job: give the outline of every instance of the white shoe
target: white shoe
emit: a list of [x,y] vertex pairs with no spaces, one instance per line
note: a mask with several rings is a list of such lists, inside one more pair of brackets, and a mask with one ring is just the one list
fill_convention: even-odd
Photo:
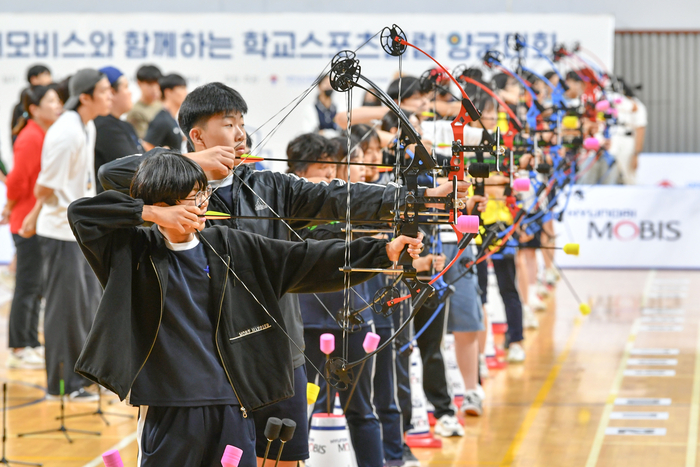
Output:
[[31,347],[22,348],[19,352],[10,351],[7,360],[7,366],[11,369],[40,370],[45,368],[45,360],[35,353]]
[[81,388],[81,389],[74,391],[68,396],[68,400],[72,402],[97,402],[99,398],[98,394],[87,391],[85,388]]
[[538,282],[538,283],[535,290],[536,290],[537,296],[541,297],[545,300],[550,294],[550,290],[547,285],[541,282]]
[[36,347],[32,348],[32,351],[41,358],[45,360],[45,347],[43,346],[38,346],[40,347]]
[[546,310],[547,306],[538,293],[538,288],[535,284],[535,286],[528,286],[528,304],[533,310],[538,311],[542,311]]
[[489,378],[489,371],[488,366],[486,362],[486,358],[484,354],[480,354],[479,357],[479,374],[482,379],[486,379]]
[[483,401],[485,398],[485,392],[482,386],[483,385],[477,384],[476,390],[475,391],[479,396]]
[[553,287],[560,278],[560,276],[556,268],[551,268],[547,269],[545,273],[545,282]]
[[525,352],[521,344],[517,343],[511,343],[508,350],[507,361],[513,363],[520,363],[524,362],[525,358]]
[[457,418],[453,415],[443,415],[436,423],[434,431],[436,435],[443,437],[448,437],[457,436],[461,437],[464,436],[464,429],[460,424]]
[[466,415],[475,416],[481,416],[483,412],[483,398],[479,395],[477,391],[473,390],[468,390],[465,394],[464,399],[460,411],[464,412]]
[[522,305],[523,319],[523,327],[527,329],[537,329],[539,326],[539,322],[537,318],[529,305]]

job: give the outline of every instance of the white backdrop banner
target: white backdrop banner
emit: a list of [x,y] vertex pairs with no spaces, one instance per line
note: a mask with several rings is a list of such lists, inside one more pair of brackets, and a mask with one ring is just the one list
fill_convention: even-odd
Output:
[[700,188],[700,154],[696,153],[640,153],[636,181],[636,185],[645,185],[675,187],[687,187]]
[[[555,44],[579,42],[599,58],[607,69],[613,69],[614,18],[610,15],[564,15],[560,14],[514,15],[505,14],[469,15],[281,14],[5,14],[0,16],[0,137],[3,159],[10,164],[9,122],[11,110],[26,82],[26,70],[31,64],[44,63],[50,67],[57,81],[83,67],[117,66],[131,79],[135,100],[139,95],[134,81],[137,68],[144,63],[155,63],[166,73],[178,72],[186,78],[190,89],[210,81],[221,81],[237,89],[247,101],[250,109],[246,121],[248,127],[259,127],[311,84],[338,50],[356,49],[386,26],[397,24],[405,31],[409,40],[451,69],[460,64],[478,65],[487,49],[497,49],[512,58],[515,54],[505,46],[515,32],[525,35],[528,43],[549,52]],[[399,68],[399,61],[381,50],[377,36],[358,51],[363,74],[385,89]],[[261,155],[283,156],[288,141],[299,133],[312,130],[303,124],[317,94],[313,92],[278,131]],[[418,76],[434,64],[424,56],[410,49],[404,56],[402,64],[404,72]],[[525,52],[528,66],[543,71],[550,69],[545,61],[529,50]],[[253,137],[258,142],[274,124],[270,124]],[[359,103],[364,93],[355,92],[352,97]],[[339,104],[344,96],[334,95]]]
[[568,256],[560,251],[556,251],[556,260],[560,266],[571,268],[648,268],[671,269],[700,269],[700,250],[697,245],[700,231],[700,190],[689,188],[676,188],[625,186],[577,186],[577,194],[572,195],[562,222],[555,223],[558,247],[568,243],[580,243],[580,257]]
[[[10,263],[14,254],[14,243],[10,232],[9,225],[2,225],[0,228],[0,264],[6,264]],[[4,206],[6,201],[6,189],[5,184],[0,182],[0,206]]]

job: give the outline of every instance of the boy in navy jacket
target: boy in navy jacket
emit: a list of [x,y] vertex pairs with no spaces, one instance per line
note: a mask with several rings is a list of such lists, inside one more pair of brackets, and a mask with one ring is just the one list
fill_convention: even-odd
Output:
[[[204,171],[195,163],[177,153],[164,152],[143,161],[132,182],[131,197],[111,190],[91,199],[81,199],[69,206],[68,217],[78,243],[105,290],[92,328],[75,369],[78,373],[104,386],[141,408],[139,420],[139,466],[216,466],[227,443],[236,445],[245,451],[240,466],[255,466],[255,428],[248,412],[293,396],[293,382],[288,368],[292,366],[292,357],[278,302],[286,292],[324,292],[342,289],[345,245],[342,241],[286,242],[220,226],[204,229],[204,215],[211,194]],[[419,256],[421,240],[402,236],[391,242],[363,238],[350,243],[352,267],[381,268],[390,266],[407,244],[412,255]],[[367,280],[372,274],[351,274],[351,283]],[[141,226],[145,220],[154,224],[149,228]]]

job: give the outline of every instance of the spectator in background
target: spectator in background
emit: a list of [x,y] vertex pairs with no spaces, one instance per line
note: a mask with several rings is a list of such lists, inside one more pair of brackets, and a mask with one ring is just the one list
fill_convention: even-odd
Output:
[[[98,116],[94,121],[96,129],[95,156],[95,173],[97,174],[100,166],[124,156],[144,153],[143,148],[132,125],[126,121],[120,119],[122,115],[130,111],[133,106],[131,93],[127,77],[119,69],[112,67],[105,67],[99,70],[106,75],[112,88],[113,97],[112,110],[108,116]],[[104,188],[98,182],[97,187],[97,193],[102,192]]]
[[141,97],[128,113],[126,119],[134,128],[138,137],[142,140],[145,136],[149,125],[162,108],[162,93],[159,85],[159,81],[163,76],[159,68],[153,65],[144,65],[139,68],[136,75],[137,83],[141,92]]
[[[23,97],[27,90],[37,86],[46,86],[52,83],[52,77],[51,72],[48,67],[38,64],[30,67],[27,72],[27,82],[29,83],[29,87],[24,89],[20,96],[20,102],[16,104],[13,110],[11,125],[12,130],[16,127],[19,119],[25,112],[23,108]],[[13,132],[13,143],[16,137],[16,136]],[[25,115],[25,121],[28,116]]]
[[186,80],[181,76],[177,74],[170,74],[160,79],[160,87],[163,97],[163,108],[150,123],[146,135],[143,139],[143,146],[147,151],[157,147],[163,147],[173,149],[178,151],[187,152],[184,143],[185,137],[180,128],[176,119],[179,110],[187,94]]
[[37,202],[33,193],[35,184],[41,168],[41,156],[45,133],[61,115],[63,106],[54,87],[37,85],[26,91],[23,101],[23,113],[13,130],[13,134],[16,138],[14,145],[14,164],[12,172],[7,176],[7,203],[3,211],[2,223],[9,223],[16,249],[17,264],[16,273],[16,284],[9,317],[9,347],[13,350],[9,353],[7,363],[10,369],[41,369],[45,366],[44,353],[38,338],[38,330],[40,307],[42,292],[42,270],[43,262],[38,238],[34,235],[27,238],[21,236],[21,227],[24,219]]
[[286,173],[293,173],[310,181],[317,183],[322,181],[329,182],[336,177],[336,164],[325,163],[325,161],[332,162],[338,149],[333,143],[321,135],[314,133],[309,133],[298,136],[290,142],[287,147],[287,155],[289,168]]
[[67,206],[77,199],[95,196],[94,150],[95,136],[94,117],[108,115],[111,110],[113,95],[107,76],[94,69],[82,69],[72,77],[69,84],[70,97],[64,106],[66,110],[47,132],[42,150],[41,169],[34,191],[37,201],[35,207],[22,223],[23,235],[30,235],[36,230],[46,267],[45,345],[46,349],[47,385],[49,396],[59,396],[63,387],[71,400],[84,401],[96,400],[97,396],[84,390],[91,382],[73,371],[91,326],[101,295],[101,287],[79,247],[67,219]]

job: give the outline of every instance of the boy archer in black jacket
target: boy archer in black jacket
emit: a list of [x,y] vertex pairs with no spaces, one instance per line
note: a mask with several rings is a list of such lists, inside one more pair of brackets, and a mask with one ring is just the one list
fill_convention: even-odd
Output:
[[[89,335],[75,369],[80,374],[104,386],[141,408],[138,427],[139,466],[217,466],[227,443],[243,448],[242,467],[255,466],[255,428],[247,413],[291,396],[294,390],[291,376],[292,354],[283,328],[278,299],[287,292],[324,292],[342,289],[345,245],[342,241],[294,242],[274,240],[219,225],[203,230],[208,195],[206,175],[197,164],[179,154],[165,152],[145,160],[134,177],[130,197],[110,190],[94,198],[77,200],[68,208],[69,221],[80,247],[105,290]],[[417,257],[422,247],[421,239],[400,237],[391,242],[364,238],[350,243],[352,267],[389,267],[407,244],[411,255]],[[352,274],[352,282],[361,282],[372,275]],[[155,224],[150,228],[142,227],[144,220]]]

